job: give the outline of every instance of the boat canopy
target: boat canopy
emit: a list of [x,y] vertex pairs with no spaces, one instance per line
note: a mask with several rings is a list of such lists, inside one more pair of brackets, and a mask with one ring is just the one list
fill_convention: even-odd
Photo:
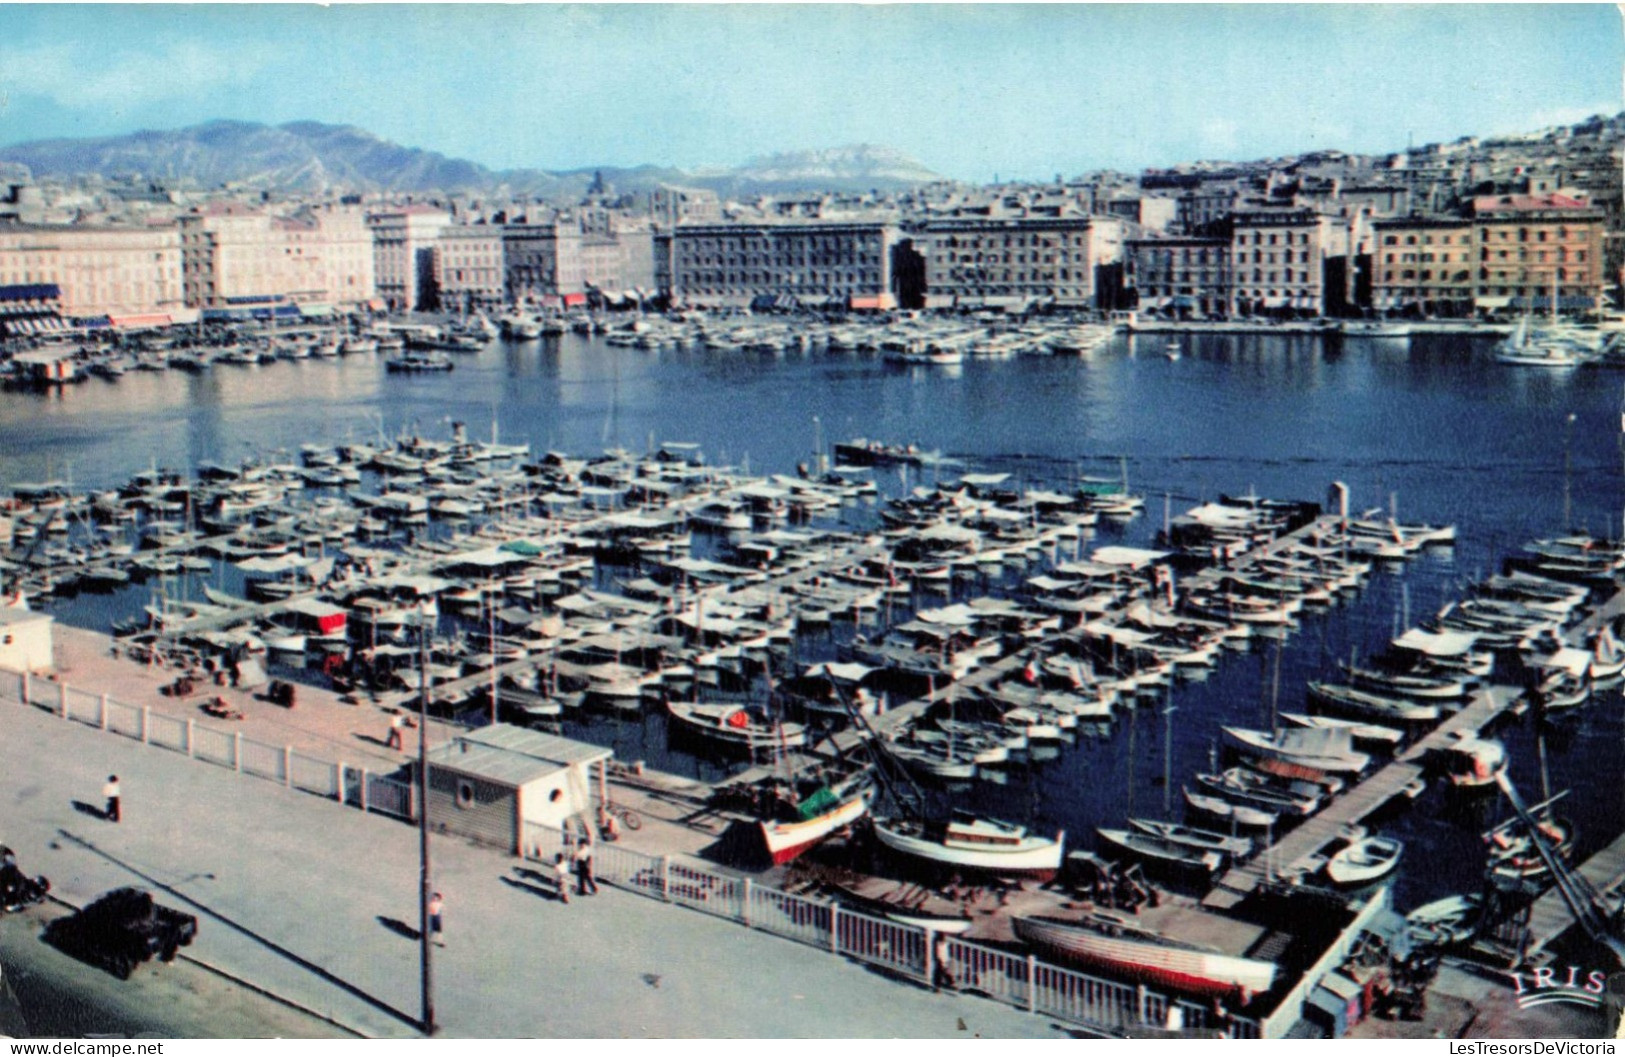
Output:
[[1582,677],[1589,671],[1593,658],[1591,651],[1570,647],[1563,647],[1550,654],[1534,658],[1528,662],[1533,667],[1551,670],[1556,669],[1575,677]]
[[1098,564],[1110,566],[1124,566],[1134,569],[1139,569],[1169,557],[1169,552],[1115,545],[1098,548],[1090,556],[1090,561]]
[[820,677],[839,682],[859,683],[877,670],[860,664],[852,663],[828,662],[811,666],[804,674],[809,677]]
[[292,554],[286,554],[276,557],[252,557],[236,564],[236,568],[245,573],[274,575],[305,568],[314,564],[315,560]]

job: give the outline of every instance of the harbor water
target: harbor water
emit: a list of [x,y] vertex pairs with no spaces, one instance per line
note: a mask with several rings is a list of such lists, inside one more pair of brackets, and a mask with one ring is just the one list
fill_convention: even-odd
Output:
[[[822,446],[857,435],[944,452],[949,462],[923,471],[880,470],[877,481],[890,494],[965,470],[1010,473],[1012,485],[1063,487],[1081,475],[1119,476],[1147,498],[1146,515],[1119,528],[1103,528],[1095,540],[1150,545],[1163,516],[1225,493],[1323,501],[1333,480],[1347,483],[1355,510],[1396,505],[1400,521],[1458,524],[1459,543],[1375,574],[1356,598],[1308,617],[1279,651],[1269,643],[1226,657],[1206,681],[1177,684],[1165,705],[1147,705],[1062,749],[1055,759],[933,795],[1068,834],[1072,847],[1093,847],[1096,826],[1120,826],[1125,816],[1179,817],[1182,785],[1209,766],[1221,725],[1268,726],[1275,711],[1303,711],[1305,682],[1333,674],[1337,662],[1378,651],[1400,626],[1418,623],[1492,571],[1523,542],[1571,526],[1618,538],[1625,499],[1620,426],[1622,375],[1604,370],[1548,371],[1495,365],[1485,338],[1416,336],[1402,341],[1307,336],[1181,335],[1175,360],[1167,336],[1119,337],[1084,358],[1026,357],[942,367],[896,366],[871,353],[638,350],[572,334],[522,343],[495,342],[445,374],[390,374],[371,356],[180,372],[132,372],[115,382],[96,379],[55,392],[0,391],[0,486],[52,479],[106,488],[151,465],[187,468],[317,444],[411,433],[443,439],[457,420],[471,433],[579,455],[668,441],[697,442],[709,461],[766,473],[792,473]],[[1625,824],[1625,789],[1615,776],[1625,739],[1625,703],[1614,689],[1549,728],[1526,716],[1500,732],[1512,752],[1514,778],[1527,799],[1570,788],[1559,813],[1576,822],[1578,859],[1614,838]],[[1401,907],[1479,886],[1484,851],[1478,834],[1509,811],[1495,796],[1455,797],[1439,783],[1380,827],[1408,844],[1395,898]],[[704,777],[721,777],[723,764],[668,749],[662,717],[636,721],[601,719],[567,732],[616,745],[617,755]],[[110,599],[84,595],[48,606],[69,622],[104,628],[114,616]],[[835,652],[839,641],[806,642],[806,655]]]

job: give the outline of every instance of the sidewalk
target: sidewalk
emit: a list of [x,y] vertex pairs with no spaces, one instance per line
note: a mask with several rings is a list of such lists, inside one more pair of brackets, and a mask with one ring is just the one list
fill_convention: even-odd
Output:
[[[55,894],[78,905],[117,885],[140,884],[200,917],[200,937],[188,952],[373,1036],[410,1038],[419,1009],[417,943],[390,923],[416,928],[417,914],[417,832],[413,828],[97,731],[12,702],[0,702],[0,840],[14,847],[25,870],[50,876]],[[436,1005],[443,1035],[467,1037],[1058,1037],[1055,1022],[978,998],[934,994],[810,948],[610,888],[563,906],[519,882],[513,859],[453,838],[434,839],[435,887],[446,895],[446,948],[435,950]],[[109,772],[123,779],[125,822],[114,825],[74,807],[75,800],[100,808],[99,789]]]

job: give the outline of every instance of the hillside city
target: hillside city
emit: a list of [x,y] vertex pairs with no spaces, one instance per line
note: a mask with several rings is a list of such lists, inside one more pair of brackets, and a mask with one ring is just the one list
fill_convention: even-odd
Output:
[[[170,163],[167,176],[111,170],[110,158],[154,159],[136,150],[103,149],[94,158],[101,170],[0,161],[0,325],[6,338],[354,309],[475,313],[517,303],[541,309],[699,307],[876,312],[910,310],[1107,313],[1124,310],[1170,319],[1495,318],[1537,310],[1594,313],[1616,303],[1624,253],[1620,153],[1625,114],[1515,136],[1463,138],[1372,156],[1330,150],[1249,162],[1189,162],[1135,174],[1101,171],[1070,179],[977,186],[938,179],[894,152],[874,151],[881,164],[797,168],[795,155],[757,168],[756,179],[671,181],[676,170],[626,170],[580,183],[533,173],[527,181],[377,141],[395,174],[301,162],[294,179],[237,178],[212,184]],[[73,141],[54,141],[36,157],[71,158]],[[438,177],[459,181],[443,190],[403,186]],[[0,157],[30,157],[24,144]],[[874,187],[850,190],[867,173]]]

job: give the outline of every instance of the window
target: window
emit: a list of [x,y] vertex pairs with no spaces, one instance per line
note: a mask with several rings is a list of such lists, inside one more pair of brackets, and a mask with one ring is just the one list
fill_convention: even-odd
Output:
[[456,794],[457,807],[466,809],[472,807],[475,802],[475,791],[473,783],[465,779],[459,779],[457,783]]

